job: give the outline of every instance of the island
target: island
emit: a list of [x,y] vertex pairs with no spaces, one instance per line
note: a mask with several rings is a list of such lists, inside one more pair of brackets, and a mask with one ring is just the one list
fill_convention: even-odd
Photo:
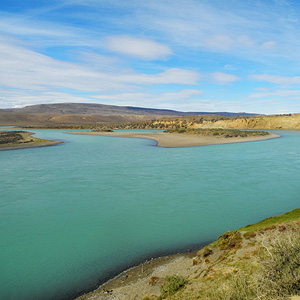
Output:
[[56,141],[41,139],[33,137],[34,133],[25,131],[0,131],[0,151],[7,150],[12,150],[28,148],[39,147],[50,146],[57,145],[63,143],[62,141]]
[[242,131],[234,129],[187,129],[177,128],[164,131],[154,132],[141,132],[131,131],[121,132],[123,131],[113,132],[105,130],[82,132],[70,132],[70,134],[91,135],[95,135],[111,137],[134,138],[139,138],[155,140],[157,142],[157,146],[169,148],[176,147],[184,147],[208,145],[223,144],[257,141],[280,137],[280,135],[261,131]]

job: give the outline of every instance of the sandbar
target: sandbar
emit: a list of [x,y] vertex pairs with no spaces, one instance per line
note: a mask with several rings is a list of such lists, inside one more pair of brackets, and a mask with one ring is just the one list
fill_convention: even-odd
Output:
[[155,140],[157,142],[157,146],[169,148],[178,147],[182,147],[199,146],[208,145],[223,144],[236,143],[258,141],[281,137],[280,135],[271,133],[265,136],[245,137],[236,137],[228,138],[211,136],[207,136],[188,134],[171,133],[159,132],[150,133],[140,132],[68,132],[71,134],[90,135],[94,135],[111,137],[134,138],[139,138]]

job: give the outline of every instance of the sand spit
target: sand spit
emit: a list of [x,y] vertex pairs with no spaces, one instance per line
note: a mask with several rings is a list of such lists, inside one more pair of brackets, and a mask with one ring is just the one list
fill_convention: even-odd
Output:
[[64,142],[60,141],[46,140],[32,137],[33,134],[34,136],[34,133],[28,132],[24,132],[20,134],[22,134],[25,142],[17,143],[12,143],[4,144],[0,145],[0,151],[13,150],[41,147],[52,146],[57,145],[62,143]]
[[49,146],[53,146],[64,143],[61,141],[49,141],[45,142],[42,142],[38,143],[38,142],[31,144],[18,145],[12,146],[2,147],[1,146],[0,151],[10,150],[14,150],[30,148],[45,147]]
[[168,133],[162,132],[147,133],[135,132],[69,132],[70,134],[91,135],[95,135],[111,137],[135,138],[139,138],[155,140],[157,142],[157,146],[169,148],[176,147],[180,147],[199,146],[206,145],[223,144],[236,143],[256,141],[265,140],[280,137],[280,135],[276,134],[270,134],[266,136],[248,137],[225,138],[219,137],[210,136],[206,136],[187,134]]

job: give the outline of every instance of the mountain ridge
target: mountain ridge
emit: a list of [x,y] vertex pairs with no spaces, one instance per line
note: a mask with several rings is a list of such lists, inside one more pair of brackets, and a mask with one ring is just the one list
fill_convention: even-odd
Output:
[[61,114],[117,114],[124,115],[128,114],[139,115],[151,115],[174,116],[184,116],[195,115],[216,114],[226,116],[251,116],[259,114],[240,112],[242,113],[226,112],[200,112],[188,111],[188,112],[166,109],[147,108],[130,106],[122,106],[102,104],[88,103],[67,103],[58,103],[42,104],[32,105],[26,106],[22,108],[16,108],[0,109],[0,112],[36,113]]
[[255,114],[223,112],[184,112],[166,109],[145,108],[139,107],[123,106],[89,103],[51,103],[49,104],[42,104],[26,106],[22,108],[16,108],[0,109],[0,126],[17,126],[26,127],[30,126],[49,127],[63,127],[84,126],[93,127],[99,124],[130,122],[135,122],[170,117],[180,117],[203,114],[204,115],[218,114],[225,117],[240,117],[255,116]]

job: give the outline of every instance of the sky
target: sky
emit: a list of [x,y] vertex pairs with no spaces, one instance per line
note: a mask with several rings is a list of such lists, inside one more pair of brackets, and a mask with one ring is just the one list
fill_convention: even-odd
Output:
[[0,108],[14,108],[37,104],[74,102],[171,109],[183,111],[214,112],[224,111],[269,114],[300,113],[300,1],[296,0],[138,0],[26,0],[0,0]]

